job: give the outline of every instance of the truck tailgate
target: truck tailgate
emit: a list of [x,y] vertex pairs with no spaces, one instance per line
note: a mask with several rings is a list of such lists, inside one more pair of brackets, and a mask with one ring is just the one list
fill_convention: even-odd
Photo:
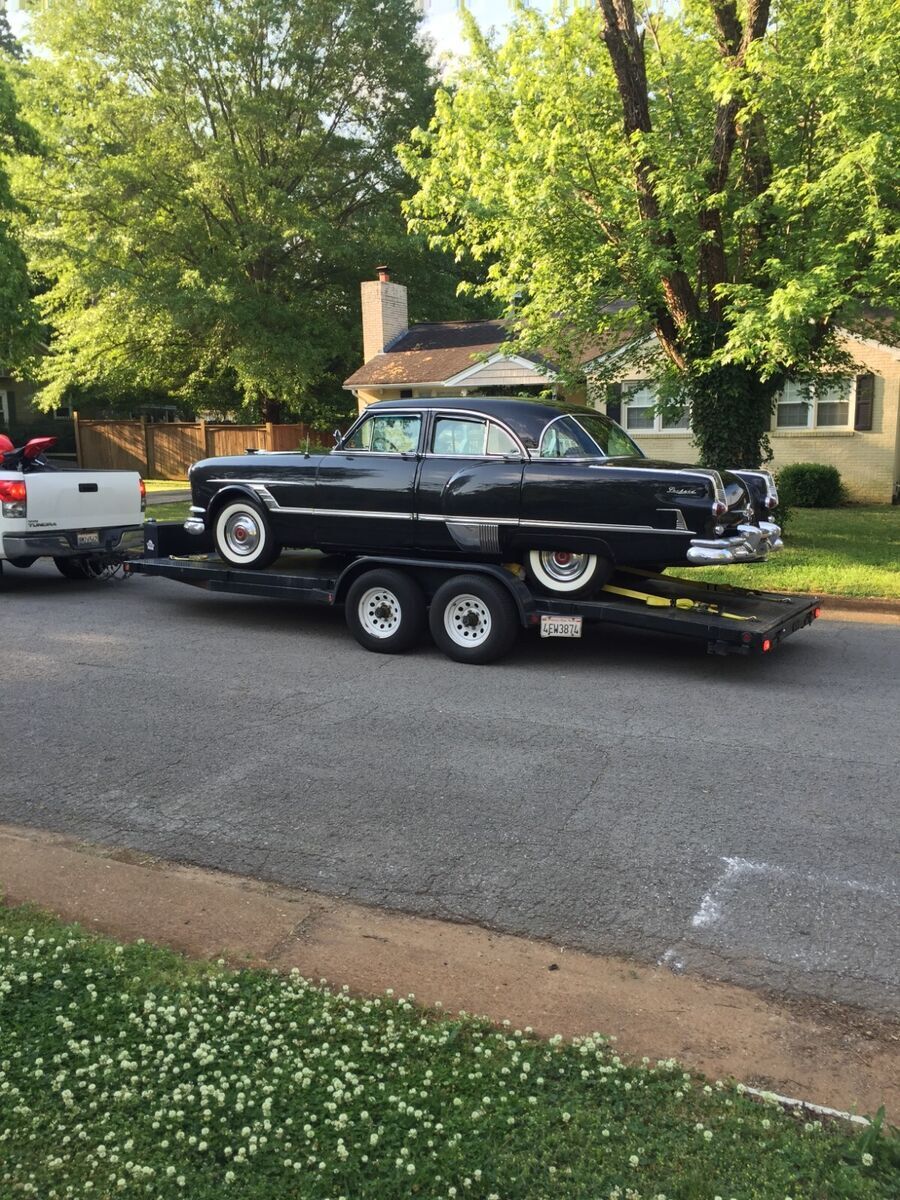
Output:
[[141,524],[143,519],[141,510],[140,477],[137,472],[109,471],[63,470],[31,473],[25,476],[27,492],[27,517],[30,528],[42,527],[57,529],[94,529]]

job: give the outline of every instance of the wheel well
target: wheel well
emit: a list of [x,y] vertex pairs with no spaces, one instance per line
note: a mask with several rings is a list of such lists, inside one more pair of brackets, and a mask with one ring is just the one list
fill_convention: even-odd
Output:
[[257,508],[265,509],[258,497],[252,490],[242,486],[229,486],[216,493],[210,501],[207,510],[210,521],[214,520],[218,513],[225,504],[237,498],[248,499],[254,502]]

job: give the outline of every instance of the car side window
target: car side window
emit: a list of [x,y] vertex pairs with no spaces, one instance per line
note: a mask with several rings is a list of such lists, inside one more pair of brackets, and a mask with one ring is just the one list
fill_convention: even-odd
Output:
[[442,455],[481,456],[485,454],[486,429],[487,424],[486,420],[451,417],[439,417],[435,419],[432,440],[432,453]]
[[342,449],[380,453],[415,453],[418,447],[421,425],[421,417],[417,415],[396,415],[385,413],[372,416],[363,421],[344,444]]
[[564,421],[558,421],[553,423],[546,429],[540,445],[540,458],[584,457],[585,451],[571,431],[565,428]]
[[501,427],[491,422],[489,426],[487,444],[487,455],[520,455],[521,451],[513,438]]

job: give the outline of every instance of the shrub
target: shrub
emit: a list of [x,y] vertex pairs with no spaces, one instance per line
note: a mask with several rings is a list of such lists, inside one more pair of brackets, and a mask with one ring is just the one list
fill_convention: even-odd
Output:
[[807,508],[833,508],[846,502],[846,493],[838,470],[834,466],[815,463],[795,463],[782,468],[777,477],[779,496],[786,505]]

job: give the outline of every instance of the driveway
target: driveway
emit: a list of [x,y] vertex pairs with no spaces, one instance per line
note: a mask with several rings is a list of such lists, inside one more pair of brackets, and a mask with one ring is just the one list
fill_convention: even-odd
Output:
[[451,664],[431,648],[401,659],[366,654],[350,639],[337,612],[210,594],[153,578],[72,585],[42,565],[25,572],[7,571],[0,599],[4,667],[0,673],[1,821],[45,828],[394,908],[458,919],[777,990],[900,1012],[900,888],[898,884],[900,745],[900,626],[821,621],[764,659],[715,658],[680,643],[618,631],[594,631],[580,643],[524,639],[509,661],[484,669]]

